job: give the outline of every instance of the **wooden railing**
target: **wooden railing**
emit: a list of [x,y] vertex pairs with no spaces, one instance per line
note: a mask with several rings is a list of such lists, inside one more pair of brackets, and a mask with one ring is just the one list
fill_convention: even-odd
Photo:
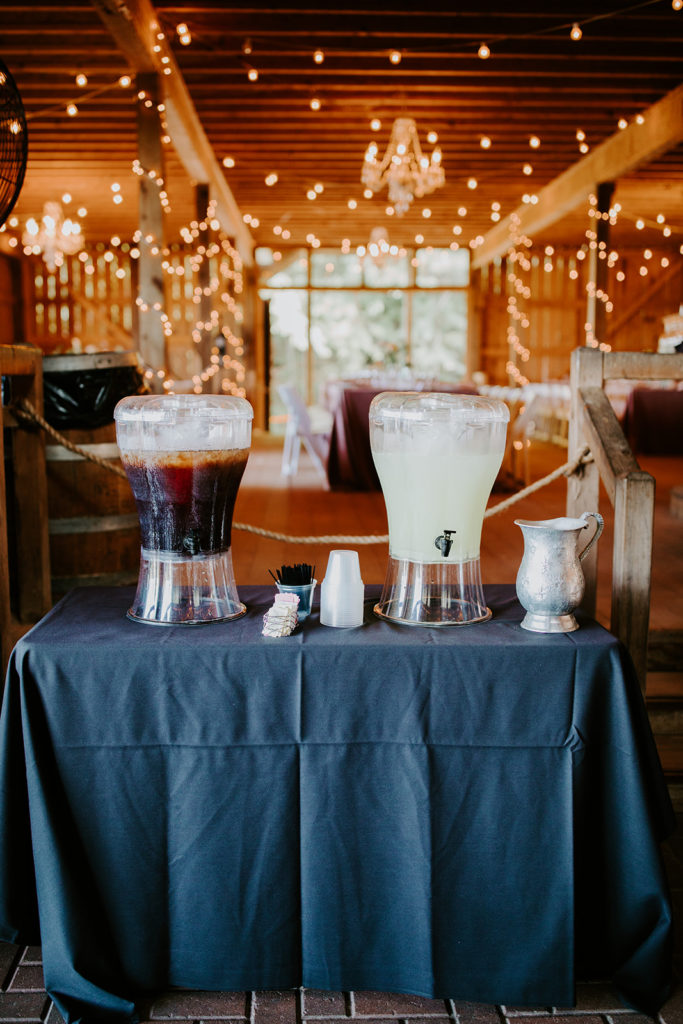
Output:
[[[640,468],[603,389],[607,380],[683,380],[683,355],[629,352],[604,352],[591,348],[580,348],[571,353],[571,404],[568,458],[577,457],[587,443],[595,460],[568,479],[567,514],[573,516],[599,509],[599,486],[601,480],[614,509],[614,525],[611,614],[610,629],[630,651],[643,691],[646,685],[655,489],[655,479]],[[597,582],[597,549],[596,545],[583,562],[586,586],[583,608],[591,614],[595,614]]]
[[[3,406],[0,436],[0,658],[0,690],[9,655],[15,643],[51,606],[51,593],[44,435],[41,430],[19,426],[8,407]],[[42,413],[43,404],[42,373],[42,353],[37,349],[20,345],[0,346],[0,374],[5,380],[6,398],[16,401],[26,398]],[[11,487],[5,477],[5,436],[10,442],[12,458],[6,462],[11,469]]]

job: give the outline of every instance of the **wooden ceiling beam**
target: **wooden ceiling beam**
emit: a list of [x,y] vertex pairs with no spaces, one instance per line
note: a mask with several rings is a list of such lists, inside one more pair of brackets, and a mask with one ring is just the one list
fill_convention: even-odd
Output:
[[[232,236],[244,262],[250,266],[253,262],[253,239],[242,220],[241,214],[234,197],[226,182],[204,130],[170,47],[164,47],[164,54],[155,51],[159,26],[156,13],[149,0],[128,0],[125,8],[112,0],[91,0],[94,6],[122,52],[137,72],[146,73],[151,71],[158,74],[163,85],[168,129],[176,152],[191,178],[202,184],[208,184],[212,198],[216,201],[216,215],[226,232]],[[164,74],[166,67],[171,69],[171,75]]]
[[538,194],[538,203],[534,206],[523,205],[488,232],[482,245],[473,252],[472,265],[477,270],[508,251],[511,243],[511,231],[515,230],[530,236],[552,224],[571,211],[603,182],[615,181],[683,141],[683,83],[653,105],[644,115],[644,124],[635,123],[611,136],[547,185]]

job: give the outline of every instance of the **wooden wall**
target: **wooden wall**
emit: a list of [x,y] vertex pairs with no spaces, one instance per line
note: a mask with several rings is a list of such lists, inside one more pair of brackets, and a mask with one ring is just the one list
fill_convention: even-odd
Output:
[[[588,260],[578,260],[574,249],[556,250],[548,257],[543,250],[528,252],[530,267],[526,272],[506,258],[497,260],[482,271],[473,296],[473,311],[480,326],[479,363],[491,383],[503,384],[509,381],[506,365],[512,356],[520,372],[531,381],[568,379],[571,350],[586,344],[585,324],[587,304]],[[659,337],[663,331],[662,317],[677,312],[683,301],[683,266],[679,257],[673,256],[669,266],[661,267],[662,254],[654,253],[651,259],[644,261],[642,250],[623,252],[609,273],[609,296],[614,308],[607,316],[607,337],[600,340],[621,351],[656,351]],[[522,348],[528,350],[528,360],[512,351],[508,338],[509,326],[514,327]],[[526,327],[508,312],[510,295],[516,299],[515,308],[529,321]],[[526,295],[516,289],[511,274],[529,291]],[[626,275],[622,282],[615,279],[619,269]],[[647,275],[641,276],[640,266],[647,266]]]
[[[507,369],[511,356],[519,374],[532,381],[568,379],[570,352],[586,343],[585,323],[587,303],[588,259],[578,261],[575,248],[546,254],[543,250],[529,250],[527,270],[503,257],[473,276],[469,307],[471,356],[470,370],[482,369],[490,383],[505,384],[514,382]],[[47,274],[39,257],[12,258],[0,255],[0,341],[24,340],[35,344],[48,354],[70,349],[72,337],[78,338],[82,349],[133,349],[136,283],[134,259],[120,251],[107,259],[104,248],[89,254],[90,273],[78,257],[67,257],[58,275]],[[614,307],[607,317],[607,344],[620,351],[656,351],[663,317],[677,312],[683,301],[683,266],[679,256],[672,256],[669,266],[662,267],[660,252],[644,263],[642,250],[623,252],[609,274],[609,298]],[[185,277],[171,275],[168,284],[168,306],[174,325],[176,352],[170,352],[171,372],[180,377],[194,371],[191,332],[198,313],[189,262]],[[528,359],[510,349],[509,330],[512,326],[519,339],[519,349],[528,351]],[[20,317],[20,269],[24,278],[23,326]],[[510,314],[510,297],[516,298],[517,320]],[[618,270],[624,271],[624,281],[616,280]],[[252,376],[251,394],[259,387]],[[639,273],[644,264],[648,275]]]

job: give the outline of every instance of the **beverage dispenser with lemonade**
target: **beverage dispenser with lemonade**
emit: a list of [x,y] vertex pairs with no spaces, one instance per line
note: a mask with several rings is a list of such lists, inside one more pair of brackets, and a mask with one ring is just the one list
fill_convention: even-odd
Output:
[[380,617],[403,624],[435,626],[459,625],[483,621],[492,615],[485,602],[480,569],[480,540],[486,504],[503,458],[509,414],[507,406],[499,400],[462,394],[387,392],[374,397],[370,407],[370,435],[372,452],[386,504],[389,533],[389,562],[383,590],[374,612]]
[[127,616],[141,622],[166,625],[195,624],[236,618],[247,611],[239,599],[233,572],[231,541],[233,509],[250,450],[252,407],[244,398],[218,395],[148,395],[123,398],[114,411],[120,454],[136,501],[142,538],[139,578],[136,594]]

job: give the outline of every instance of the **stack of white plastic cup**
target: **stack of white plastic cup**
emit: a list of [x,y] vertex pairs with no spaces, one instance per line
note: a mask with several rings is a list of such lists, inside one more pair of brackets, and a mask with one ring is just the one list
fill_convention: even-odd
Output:
[[320,622],[324,625],[336,627],[353,627],[363,625],[364,584],[361,578],[358,551],[338,549],[330,552],[326,573],[321,586]]

